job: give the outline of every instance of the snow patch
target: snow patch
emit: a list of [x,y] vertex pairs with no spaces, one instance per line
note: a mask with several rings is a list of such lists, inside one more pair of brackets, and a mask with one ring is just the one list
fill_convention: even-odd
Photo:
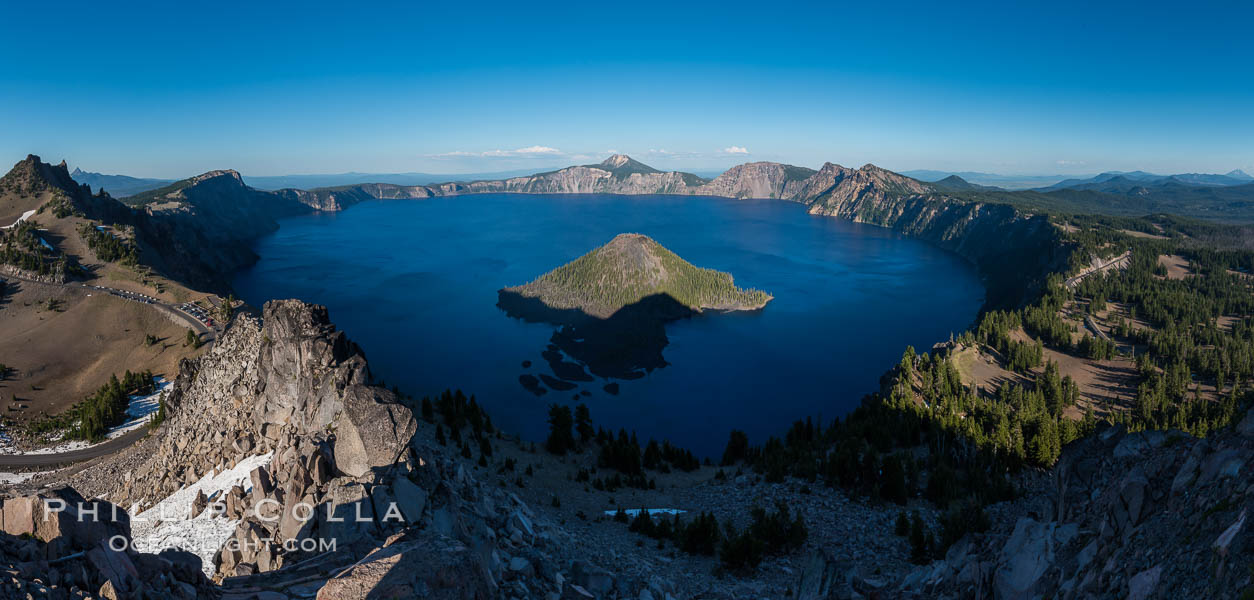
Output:
[[[623,512],[629,517],[635,518],[642,510],[647,511],[650,516],[660,515],[676,515],[688,512],[682,509],[666,508],[651,508],[649,509],[624,509]],[[613,516],[617,514],[619,510],[607,510],[603,513],[608,516]]]
[[0,229],[10,229],[27,220],[37,212],[36,210],[28,210],[23,213],[13,224],[6,226],[0,227]]
[[19,451],[12,446],[12,442],[8,435],[0,431],[0,454],[13,455],[37,455],[56,454],[87,449],[99,443],[116,438],[147,425],[150,416],[159,409],[161,398],[171,383],[160,377],[154,377],[155,392],[144,396],[130,396],[130,400],[126,413],[128,417],[126,421],[110,429],[101,442],[94,443],[80,440],[66,441],[52,446],[25,451]]
[[138,506],[131,508],[132,547],[139,552],[157,553],[168,548],[179,548],[196,554],[202,561],[202,571],[211,578],[214,573],[213,557],[234,532],[240,521],[212,515],[208,508],[195,518],[189,518],[192,505],[199,492],[203,491],[211,502],[237,484],[247,493],[251,490],[250,473],[258,467],[268,465],[272,458],[272,453],[247,457],[233,468],[217,473],[211,471],[195,483],[184,487],[140,513]]
[[43,472],[10,473],[0,472],[0,484],[7,485],[14,485],[23,483],[37,476],[54,472],[52,471],[41,471]]

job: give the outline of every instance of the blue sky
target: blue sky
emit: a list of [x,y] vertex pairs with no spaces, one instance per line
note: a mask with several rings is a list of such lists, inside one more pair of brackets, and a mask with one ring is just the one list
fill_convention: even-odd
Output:
[[993,3],[664,3],[583,1],[578,3],[192,3],[57,3],[55,11],[35,1],[10,4],[0,25],[0,159],[15,162],[29,153],[98,172],[177,178],[215,168],[233,168],[252,175],[357,171],[458,173],[543,168],[599,160],[615,149],[662,168],[713,169],[751,160],[776,160],[815,167],[827,160],[857,167],[869,161],[896,170],[926,168],[1014,173],[1088,173],[1111,169],[1168,172],[1254,170],[1254,7],[1239,2],[1133,3],[999,2]]

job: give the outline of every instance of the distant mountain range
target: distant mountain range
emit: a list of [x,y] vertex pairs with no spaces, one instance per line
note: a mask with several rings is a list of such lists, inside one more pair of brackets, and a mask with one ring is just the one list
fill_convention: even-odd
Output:
[[336,174],[307,174],[264,176],[243,175],[243,181],[249,186],[263,190],[277,190],[287,188],[306,189],[324,187],[330,187],[368,183],[384,183],[398,185],[423,185],[451,181],[472,181],[490,179],[499,179],[532,174],[532,170],[507,171],[459,174],[437,174],[413,172],[405,173],[367,173],[351,172]]
[[124,175],[108,175],[92,172],[86,172],[76,168],[70,175],[73,180],[81,184],[86,184],[97,190],[105,190],[111,195],[118,198],[130,196],[142,192],[158,188],[170,184],[173,180],[131,177]]
[[1111,171],[1092,176],[1081,177],[1060,175],[1007,175],[979,172],[956,172],[932,170],[911,170],[900,173],[925,182],[939,183],[948,178],[957,177],[968,183],[984,187],[993,187],[1008,190],[1023,190],[1054,191],[1062,189],[1088,189],[1102,191],[1106,189],[1098,185],[1117,179],[1114,189],[1118,189],[1121,182],[1128,181],[1145,185],[1159,183],[1175,183],[1188,186],[1230,186],[1254,183],[1254,178],[1239,169],[1223,174],[1207,174],[1193,173],[1170,175],[1161,175],[1141,171],[1125,172]]
[[[461,174],[399,173],[368,173],[350,172],[335,174],[305,174],[266,176],[242,175],[242,180],[251,187],[262,190],[271,191],[287,188],[304,189],[331,187],[369,183],[381,183],[410,186],[452,181],[471,181],[501,179],[532,174],[532,170],[507,171]],[[125,198],[173,184],[176,180],[149,178],[140,178],[123,175],[109,175],[76,169],[70,175],[77,183],[90,185],[95,190],[103,189],[116,198]]]
[[1040,188],[1041,191],[1052,191],[1062,189],[1084,189],[1117,193],[1126,193],[1134,187],[1163,186],[1210,186],[1223,187],[1244,185],[1254,183],[1254,178],[1239,169],[1223,174],[1210,174],[1192,173],[1169,175],[1160,175],[1142,171],[1124,172],[1106,172],[1086,179],[1068,179],[1050,186]]
[[956,176],[972,184],[996,187],[1008,190],[1016,190],[1037,188],[1055,184],[1069,177],[1065,175],[1009,175],[981,172],[963,171],[959,172],[932,170],[908,170],[900,173],[925,182],[936,182],[952,176]]

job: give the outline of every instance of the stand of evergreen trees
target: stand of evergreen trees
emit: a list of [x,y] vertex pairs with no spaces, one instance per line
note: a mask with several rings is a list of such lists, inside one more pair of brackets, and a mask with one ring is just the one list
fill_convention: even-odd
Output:
[[[690,554],[712,556],[717,554],[724,568],[738,573],[755,569],[765,556],[786,554],[803,546],[808,536],[808,531],[800,514],[792,515],[787,505],[781,502],[772,513],[758,506],[750,510],[750,523],[739,532],[731,522],[720,523],[712,513],[704,512],[685,522],[677,513],[668,519],[663,514],[654,519],[646,509],[641,509],[630,522],[628,530],[658,540],[659,549],[670,541],[677,549]],[[620,509],[614,518],[621,522],[629,521],[624,510]]]
[[[420,415],[423,420],[437,425],[436,434],[436,442],[444,446],[451,443],[460,449],[461,455],[465,458],[473,458],[476,448],[479,456],[478,465],[487,467],[488,459],[494,454],[490,439],[495,430],[490,417],[478,403],[474,396],[467,397],[461,390],[446,390],[433,401],[430,397],[423,397],[420,402]],[[467,434],[463,435],[463,429],[469,430]],[[394,392],[400,395],[399,391],[394,388]]]
[[79,228],[79,233],[89,247],[99,259],[108,262],[118,262],[130,266],[138,264],[138,252],[135,246],[97,228],[90,223],[82,223]]
[[41,242],[41,238],[37,235],[38,225],[30,220],[18,224],[10,230],[0,230],[0,264],[5,264],[39,275],[52,276],[74,272],[76,265],[71,265],[64,255],[58,255],[53,251],[46,248]]
[[131,395],[147,395],[155,392],[155,380],[150,370],[139,374],[127,371],[121,381],[113,374],[108,382],[91,395],[71,409],[70,418],[77,419],[77,423],[66,432],[65,439],[95,441],[103,438],[108,429],[125,422]]
[[668,441],[659,442],[651,439],[643,450],[635,433],[622,429],[615,435],[601,428],[594,430],[588,406],[580,403],[573,412],[569,406],[554,404],[549,407],[549,419],[550,432],[545,442],[546,451],[556,455],[563,455],[595,448],[597,452],[597,467],[614,471],[614,475],[590,481],[594,488],[612,491],[619,487],[652,488],[655,484],[645,471],[668,473],[673,469],[689,472],[700,468],[700,462],[691,451],[673,445]]

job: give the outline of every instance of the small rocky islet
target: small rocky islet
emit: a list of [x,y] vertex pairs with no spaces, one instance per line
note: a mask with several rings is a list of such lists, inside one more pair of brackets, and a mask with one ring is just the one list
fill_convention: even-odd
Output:
[[[694,266],[646,235],[625,232],[579,258],[542,275],[528,284],[500,289],[498,306],[515,318],[558,325],[543,356],[557,377],[540,376],[546,385],[561,392],[574,389],[572,382],[593,380],[584,371],[585,366],[594,376],[628,380],[643,377],[647,372],[667,365],[661,351],[668,343],[664,323],[711,311],[750,311],[762,309],[774,297],[764,291],[737,287],[731,274]],[[546,390],[534,376],[524,375],[519,379],[524,388],[538,396]]]
[[730,273],[695,267],[648,236],[634,233],[621,233],[604,245],[523,285],[502,289],[501,295],[516,294],[526,298],[536,298],[549,308],[559,310],[577,310],[595,318],[608,319],[619,311],[652,296],[666,295],[680,305],[694,312],[709,310],[732,311],[762,309],[773,297],[762,290],[737,288]]

